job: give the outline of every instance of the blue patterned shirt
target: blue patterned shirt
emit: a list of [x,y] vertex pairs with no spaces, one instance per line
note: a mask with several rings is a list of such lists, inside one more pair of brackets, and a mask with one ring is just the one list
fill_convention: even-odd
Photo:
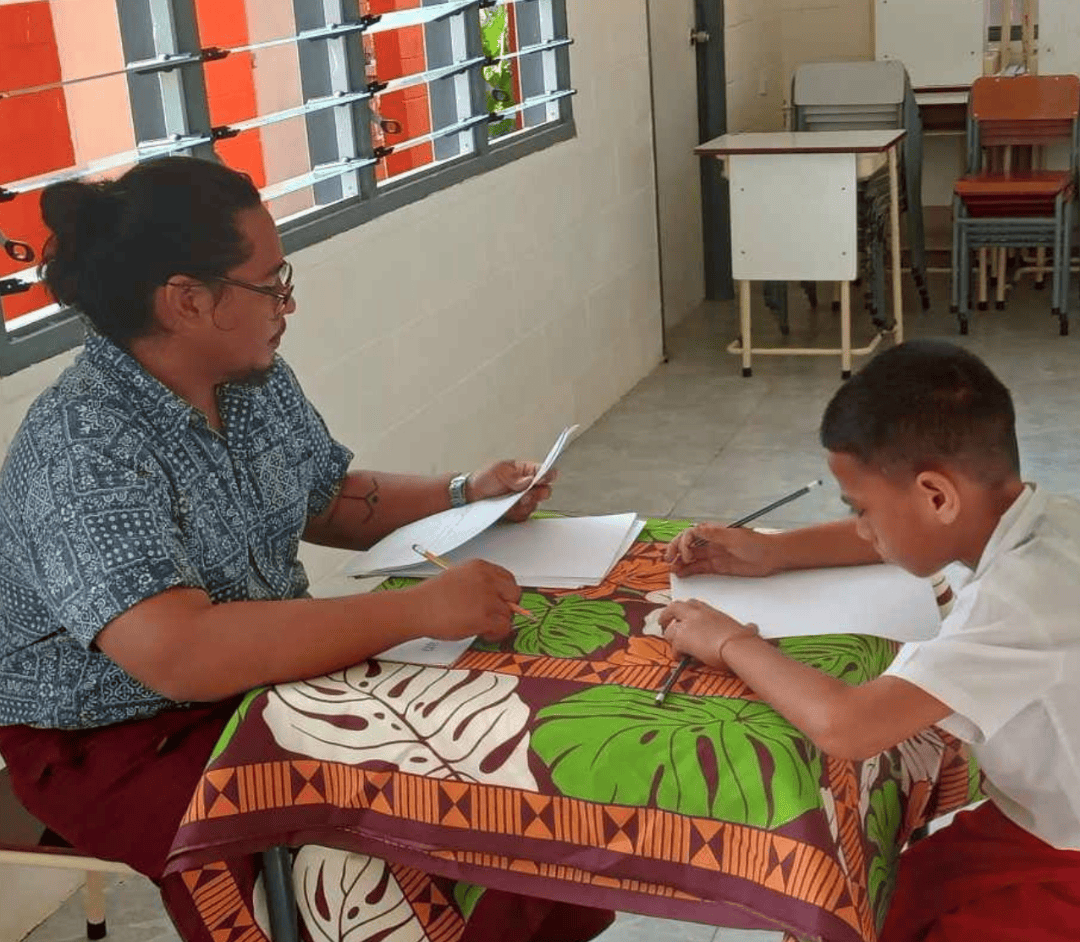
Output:
[[243,600],[291,599],[305,594],[309,581],[296,553],[306,522],[329,507],[353,455],[330,435],[285,362],[277,359],[264,386],[220,386],[217,399],[224,431],[213,431],[204,415],[143,370],[135,359],[105,338],[92,336],[73,365],[33,403],[12,443],[0,474],[0,725],[25,724],[54,728],[94,727],[155,714],[175,704],[139,683],[94,646],[95,637],[110,621],[142,601],[178,585],[204,589],[215,603]]

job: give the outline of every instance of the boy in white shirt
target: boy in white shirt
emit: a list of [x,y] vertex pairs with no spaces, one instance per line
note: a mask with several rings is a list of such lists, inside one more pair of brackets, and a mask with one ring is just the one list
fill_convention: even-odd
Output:
[[957,940],[1042,942],[1080,938],[1080,501],[1048,495],[1021,481],[1011,394],[980,359],[954,344],[911,340],[875,357],[833,396],[821,424],[821,442],[854,519],[772,535],[703,523],[672,542],[667,555],[678,575],[707,572],[760,576],[787,569],[888,561],[928,577],[954,560],[972,571],[935,639],[905,645],[885,675],[855,687],[786,657],[748,627],[698,601],[674,602],[660,616],[674,650],[732,671],[826,752],[840,758],[866,759],[935,724],[969,743],[986,776],[988,801],[902,855],[898,887],[880,942]]

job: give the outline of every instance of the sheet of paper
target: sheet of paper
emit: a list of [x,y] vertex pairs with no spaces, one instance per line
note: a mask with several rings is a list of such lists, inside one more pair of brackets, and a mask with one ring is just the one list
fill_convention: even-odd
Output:
[[[554,588],[576,588],[599,584],[615,564],[625,553],[645,524],[632,513],[595,516],[541,518],[519,523],[498,523],[444,555],[449,562],[456,563],[475,558],[487,560],[508,569],[520,585]],[[436,575],[441,570],[422,559],[417,565],[394,571],[398,575],[421,577]]]
[[417,520],[390,533],[368,550],[356,554],[349,570],[350,575],[384,572],[412,565],[417,557],[411,546],[418,544],[436,555],[443,555],[490,527],[510,509],[556,461],[578,425],[564,429],[542,463],[533,481],[524,491],[497,498],[473,502],[462,507],[454,508]]
[[765,578],[749,578],[709,575],[671,578],[672,598],[678,600],[697,598],[743,622],[755,622],[767,638],[823,634],[871,634],[905,642],[931,639],[937,632],[941,621],[930,580],[916,578],[892,564],[790,571]]
[[404,642],[378,655],[377,659],[429,666],[450,666],[473,643],[473,637],[451,641],[446,641],[424,637]]

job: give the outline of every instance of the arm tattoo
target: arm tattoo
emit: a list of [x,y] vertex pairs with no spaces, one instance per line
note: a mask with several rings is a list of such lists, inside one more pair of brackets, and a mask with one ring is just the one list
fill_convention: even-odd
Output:
[[376,506],[379,501],[379,483],[373,476],[370,480],[370,486],[364,493],[353,493],[349,485],[352,484],[356,487],[363,487],[363,481],[359,478],[350,477],[343,488],[341,497],[348,499],[363,501],[366,506],[366,515],[361,522],[365,524],[371,521],[376,513]]

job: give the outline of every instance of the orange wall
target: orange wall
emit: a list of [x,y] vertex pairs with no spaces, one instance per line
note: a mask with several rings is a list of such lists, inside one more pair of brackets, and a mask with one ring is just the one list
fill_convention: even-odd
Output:
[[[224,59],[207,63],[204,70],[211,121],[214,127],[255,117],[257,113],[253,55],[249,53],[232,53]],[[197,0],[196,6],[200,43],[203,47],[218,46],[227,48],[246,45],[249,38],[244,0]],[[215,149],[225,163],[250,175],[258,187],[267,185],[263,160],[261,132],[257,129],[216,143]]]
[[[75,160],[63,90],[58,88],[29,95],[0,98],[0,184],[70,166]],[[0,91],[58,82],[62,75],[49,5],[43,1],[0,5]],[[30,243],[39,255],[47,232],[40,218],[39,193],[33,192],[0,204],[0,228],[8,237]],[[1,298],[5,321],[46,305],[51,301],[39,285],[29,292]],[[0,276],[25,268],[25,263],[14,262],[0,252]]]

